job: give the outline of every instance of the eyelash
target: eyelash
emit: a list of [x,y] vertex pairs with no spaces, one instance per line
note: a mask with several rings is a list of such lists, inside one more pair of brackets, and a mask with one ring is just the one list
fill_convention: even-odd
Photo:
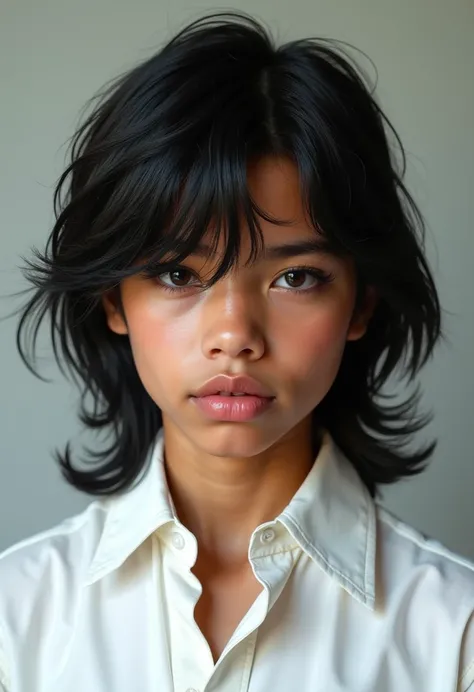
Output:
[[[292,272],[303,272],[318,280],[318,282],[314,287],[304,289],[298,288],[293,288],[281,289],[287,292],[305,294],[311,293],[319,290],[325,285],[331,283],[334,279],[334,275],[328,272],[308,266],[299,266],[288,268],[274,280],[276,281],[288,274]],[[183,266],[178,265],[173,270],[154,275],[153,277],[162,289],[166,292],[174,294],[196,288],[192,286],[173,287],[165,284],[160,280],[159,276],[169,275],[176,271],[184,270],[192,275],[192,271]]]

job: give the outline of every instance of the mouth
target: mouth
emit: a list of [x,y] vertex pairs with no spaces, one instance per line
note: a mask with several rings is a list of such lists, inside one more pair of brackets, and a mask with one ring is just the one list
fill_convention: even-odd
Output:
[[263,399],[271,399],[275,398],[273,392],[259,381],[249,376],[244,375],[238,376],[219,375],[206,382],[203,386],[198,389],[192,396],[196,398],[200,398],[212,396],[240,398],[249,397],[257,397]]
[[270,409],[276,397],[268,387],[258,380],[247,375],[231,376],[222,374],[209,380],[191,396],[192,402],[205,417],[212,420],[231,422],[250,422]]
[[232,393],[220,391],[214,394],[209,394],[202,396],[192,397],[192,401],[205,417],[212,420],[226,422],[250,422],[264,413],[271,407],[276,397],[265,397],[243,393]]
[[[253,395],[242,392],[232,392],[222,391],[218,391],[213,395],[217,396],[238,397],[255,396],[257,395]],[[262,397],[265,398],[267,397]]]

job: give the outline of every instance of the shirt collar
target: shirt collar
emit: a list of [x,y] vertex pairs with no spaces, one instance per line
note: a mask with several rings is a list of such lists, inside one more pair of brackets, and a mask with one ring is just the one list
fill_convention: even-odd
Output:
[[327,431],[323,437],[322,444],[316,460],[305,480],[279,518],[304,551],[330,576],[355,598],[373,611],[375,607],[376,525],[376,512],[375,505],[368,491],[354,468],[334,442]]
[[105,523],[99,543],[89,571],[88,583],[91,584],[121,566],[130,555],[152,534],[168,522],[173,522],[177,519],[169,491],[163,461],[163,429],[160,429],[155,442],[151,449],[144,473],[129,490],[98,501],[105,509]]
[[[375,606],[375,571],[376,515],[374,502],[352,465],[337,447],[329,434],[325,433],[317,458],[305,480],[287,506],[277,518],[306,553],[331,577],[355,598],[372,610]],[[99,501],[106,509],[105,525],[89,571],[88,584],[93,583],[120,566],[147,538],[165,524],[177,520],[172,500],[169,493],[163,461],[163,432],[161,428],[152,449],[145,473],[132,489]]]

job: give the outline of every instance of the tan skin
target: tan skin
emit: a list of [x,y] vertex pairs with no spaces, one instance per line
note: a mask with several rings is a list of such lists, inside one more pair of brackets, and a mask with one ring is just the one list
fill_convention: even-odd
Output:
[[[162,411],[166,468],[169,486],[181,522],[197,537],[199,550],[193,571],[204,588],[194,615],[216,662],[236,627],[262,588],[253,575],[247,556],[250,536],[256,527],[277,517],[303,482],[314,460],[310,426],[312,412],[329,390],[337,374],[346,342],[363,337],[375,305],[374,292],[367,291],[365,304],[355,312],[356,279],[352,261],[320,252],[309,252],[288,258],[273,259],[263,256],[246,268],[243,263],[212,287],[197,291],[199,284],[213,268],[223,250],[221,245],[213,258],[192,255],[181,264],[182,272],[151,279],[138,275],[125,280],[121,287],[125,321],[109,293],[102,298],[110,329],[119,334],[128,334],[137,370],[146,390]],[[273,216],[293,220],[291,224],[280,227],[262,220],[265,247],[315,238],[316,234],[305,219],[297,170],[288,159],[264,158],[248,169],[248,186],[256,202]],[[276,396],[271,408],[251,422],[239,423],[208,420],[192,403],[191,393],[217,374],[247,374],[261,381]],[[330,283],[322,282],[302,269],[291,275],[287,271],[304,265],[331,275]],[[243,228],[241,257],[247,258],[250,250],[248,235]],[[167,292],[163,286],[179,287],[179,291]]]

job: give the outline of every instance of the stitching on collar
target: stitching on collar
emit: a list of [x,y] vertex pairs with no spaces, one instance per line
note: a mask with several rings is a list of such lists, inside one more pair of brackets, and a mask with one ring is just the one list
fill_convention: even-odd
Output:
[[[296,533],[300,534],[304,540],[302,542],[302,548],[315,562],[320,564],[331,576],[335,576],[344,585],[350,586],[359,596],[359,600],[372,609],[374,600],[372,594],[357,584],[346,574],[332,564],[329,557],[324,554],[319,547],[315,546],[308,538],[301,527],[298,525],[290,515],[284,513],[285,518],[292,526]],[[365,562],[368,566],[367,555],[367,548],[365,552],[366,558]],[[308,551],[308,547],[312,549]],[[367,582],[366,578],[363,579]]]

